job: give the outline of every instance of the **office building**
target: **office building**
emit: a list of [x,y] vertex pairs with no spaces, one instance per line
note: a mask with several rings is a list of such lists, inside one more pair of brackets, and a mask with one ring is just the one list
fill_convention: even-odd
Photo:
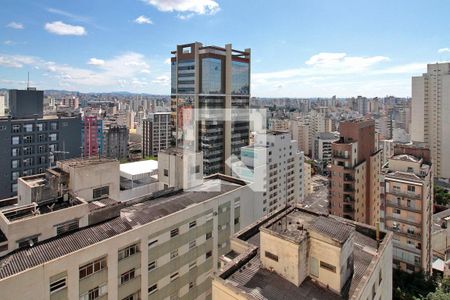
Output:
[[[194,151],[203,151],[203,167],[205,175],[217,173],[231,174],[231,166],[224,162],[228,160],[233,161],[233,155],[239,158],[240,148],[249,144],[249,126],[248,115],[250,92],[250,48],[243,51],[233,49],[230,43],[225,48],[213,46],[204,46],[200,43],[192,43],[193,44],[178,45],[176,50],[172,52],[171,65],[171,95],[172,117],[176,146],[181,147],[187,147]],[[203,113],[195,114],[192,109],[203,109]],[[231,121],[231,114],[229,110],[233,110],[233,118],[238,118]],[[191,120],[190,124],[183,124]],[[193,119],[199,117],[198,121]]]
[[213,275],[212,290],[212,300],[269,299],[302,299],[306,300],[325,299],[350,299],[354,300],[367,299],[392,299],[392,232],[380,231],[373,227],[333,216],[320,215],[297,207],[286,207],[256,222],[234,236],[231,241],[231,251],[221,257],[222,267],[219,272]]
[[430,274],[432,257],[431,244],[431,235],[433,208],[433,176],[429,149],[415,145],[395,145],[394,156],[388,159],[388,163],[383,170],[384,184],[384,206],[384,220],[385,228],[394,232],[393,251],[394,267],[409,272],[417,272],[421,271]]
[[292,139],[296,140],[298,144],[298,149],[299,151],[303,151],[306,155],[310,156],[310,139],[309,141],[310,135],[310,127],[308,123],[307,122],[306,124],[304,120],[292,120],[290,126],[292,127],[290,127]]
[[144,157],[153,156],[158,156],[158,152],[170,147],[171,129],[171,122],[170,124],[171,112],[161,112],[159,113],[153,113],[149,114],[148,118],[142,120],[142,149]]
[[302,202],[304,198],[304,176],[303,171],[304,157],[303,152],[298,151],[296,140],[291,140],[289,131],[270,131],[266,133],[257,133],[255,136],[255,144],[241,148],[241,160],[233,165],[233,176],[240,178],[253,183],[254,189],[259,201],[255,207],[258,217],[268,214],[288,204],[293,204]]
[[128,151],[129,131],[126,126],[118,125],[110,125],[104,129],[104,150],[103,155],[109,158],[115,158],[121,160],[128,158]]
[[381,151],[375,149],[375,129],[373,120],[353,120],[341,122],[339,127],[340,135],[340,139],[332,144],[333,156],[333,162],[331,166],[331,192],[330,213],[342,217],[375,226],[380,218],[380,185]]
[[101,155],[103,152],[103,121],[95,116],[84,116],[82,120],[82,128],[81,135],[83,151],[83,157],[88,157]]
[[[19,206],[8,207],[12,201],[0,203],[4,207],[0,213],[0,228],[2,232],[0,243],[0,288],[4,299],[207,299],[211,293],[211,283],[210,272],[218,270],[218,258],[230,250],[230,236],[255,221],[252,217],[253,194],[244,181],[218,174],[206,178],[192,190],[171,189],[125,202],[117,202],[114,193],[120,190],[116,184],[119,180],[118,161],[110,159],[67,160],[45,174],[22,178]],[[46,191],[45,196],[37,199],[25,196]]]
[[423,142],[427,143],[430,149],[433,162],[433,173],[435,177],[450,178],[450,118],[448,117],[450,114],[450,63],[438,63],[434,64],[428,64],[426,73],[421,76],[412,77],[412,98],[411,137],[412,141]]
[[26,176],[41,173],[56,160],[80,156],[81,148],[81,121],[79,116],[68,117],[62,116],[43,116],[43,92],[34,90],[10,90],[9,94],[10,106],[10,116],[0,117],[0,138],[3,142],[0,152],[2,156],[0,167],[2,171],[0,178],[0,198],[13,197],[17,192],[17,179],[22,176]]

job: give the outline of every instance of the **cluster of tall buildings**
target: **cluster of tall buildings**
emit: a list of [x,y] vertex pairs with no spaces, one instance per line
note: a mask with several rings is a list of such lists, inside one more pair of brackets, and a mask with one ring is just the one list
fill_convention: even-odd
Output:
[[[450,157],[445,155],[449,127],[444,117],[450,106],[450,64],[429,64],[427,74],[413,78],[412,102],[391,97],[383,98],[319,99],[315,101],[278,99],[271,103],[295,105],[296,110],[271,108],[268,119],[256,124],[250,101],[250,49],[236,50],[228,43],[225,47],[207,46],[197,42],[178,46],[171,56],[171,96],[167,110],[156,108],[156,102],[145,102],[141,99],[125,102],[107,98],[89,103],[76,97],[69,97],[57,105],[58,116],[43,115],[43,92],[30,89],[25,91],[11,90],[8,96],[8,114],[0,117],[0,136],[5,142],[3,153],[0,199],[0,289],[5,299],[26,299],[38,296],[43,299],[298,299],[391,299],[393,291],[392,277],[393,269],[431,274],[433,257],[433,195],[434,177],[449,177]],[[326,175],[329,179],[326,213],[309,210],[302,202],[311,192],[311,172]],[[118,162],[129,157],[139,143],[142,158],[158,158],[138,170],[124,169]],[[135,191],[123,198],[125,181]]]

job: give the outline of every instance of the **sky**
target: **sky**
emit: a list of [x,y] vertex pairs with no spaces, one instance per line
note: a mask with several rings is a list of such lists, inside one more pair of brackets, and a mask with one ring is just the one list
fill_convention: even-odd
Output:
[[98,0],[0,0],[0,88],[26,88],[27,72],[30,72],[30,84],[40,89],[60,89],[87,92],[129,91],[139,93],[170,94],[170,53],[177,45],[197,41],[207,45],[223,46],[231,42],[235,49],[251,48],[251,95],[261,97],[347,97],[361,95],[370,97],[392,95],[402,97],[411,95],[411,77],[426,72],[426,63],[450,61],[450,23],[448,19],[450,1],[442,0],[417,1],[413,0],[349,0],[343,1],[327,0]]

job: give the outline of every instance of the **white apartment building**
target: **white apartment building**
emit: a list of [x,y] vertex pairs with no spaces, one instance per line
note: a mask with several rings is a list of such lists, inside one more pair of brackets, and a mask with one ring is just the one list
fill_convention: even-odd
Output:
[[378,143],[378,149],[382,149],[382,155],[381,153],[382,161],[382,165],[389,161],[387,160],[390,158],[394,155],[394,140],[392,139],[388,140],[379,140]]
[[433,172],[435,177],[450,178],[450,118],[448,117],[450,114],[450,63],[438,63],[434,64],[428,64],[426,73],[421,76],[412,77],[412,106],[411,129],[411,141],[424,142],[429,145],[433,162]]
[[314,149],[315,145],[314,144],[315,138],[319,132],[326,132],[325,119],[325,115],[321,112],[315,111],[317,110],[313,110],[306,115],[298,118],[298,120],[291,121],[291,134],[293,139],[298,141],[298,146],[300,151],[304,151],[305,155],[313,156],[315,150]]
[[339,140],[339,132],[321,132],[316,135],[314,142],[314,152],[312,158],[327,164],[331,163],[332,159],[332,143]]
[[304,195],[303,170],[304,158],[303,152],[298,151],[297,145],[297,141],[291,140],[289,132],[285,131],[272,131],[265,133],[256,133],[254,145],[243,147],[241,149],[241,161],[233,165],[233,175],[239,178],[252,182],[252,186],[255,191],[258,202],[255,206],[256,215],[263,216],[276,210],[283,206],[300,202],[304,199]]
[[[15,197],[0,202],[0,287],[3,299],[128,299],[209,299],[211,294],[211,272],[218,270],[218,257],[230,251],[230,236],[255,221],[252,206],[254,202],[253,193],[244,181],[218,174],[206,178],[198,185],[186,190],[173,188],[124,203],[110,198],[110,193],[115,187],[109,184],[111,174],[118,173],[118,163],[113,160],[70,160],[69,173],[61,168],[50,169],[48,173],[21,178],[22,185],[18,198],[25,199],[24,195],[32,195],[31,202],[18,204]],[[93,186],[84,185],[90,180],[81,178],[88,175],[92,168],[100,168],[104,163],[108,164],[103,168],[104,176],[98,174]],[[70,168],[75,169],[75,178]]]

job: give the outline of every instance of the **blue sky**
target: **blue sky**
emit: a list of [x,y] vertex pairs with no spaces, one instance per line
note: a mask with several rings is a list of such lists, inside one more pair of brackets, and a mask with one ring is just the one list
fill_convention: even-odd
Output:
[[302,0],[113,0],[40,0],[0,0],[0,87],[13,88],[24,87],[29,70],[32,84],[42,89],[65,89],[86,92],[122,91],[169,94],[170,67],[167,61],[176,45],[194,41],[221,46],[231,42],[236,49],[252,48],[252,96],[282,97],[379,96],[391,95],[410,96],[411,76],[426,72],[426,64],[438,61],[450,61],[450,23],[448,19],[450,1],[441,0],[415,1],[390,1],[348,0],[344,1]]

